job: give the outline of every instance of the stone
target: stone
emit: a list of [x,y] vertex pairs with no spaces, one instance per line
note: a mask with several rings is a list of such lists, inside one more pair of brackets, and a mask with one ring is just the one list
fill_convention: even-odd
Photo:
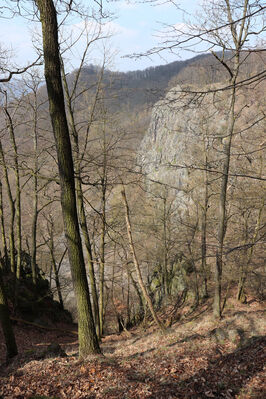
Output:
[[215,340],[218,344],[224,344],[225,340],[227,340],[229,337],[228,332],[224,329],[220,327],[213,329],[210,333],[210,337]]
[[42,351],[38,357],[41,359],[47,358],[66,357],[67,357],[67,355],[60,345],[57,343],[51,343],[46,349]]

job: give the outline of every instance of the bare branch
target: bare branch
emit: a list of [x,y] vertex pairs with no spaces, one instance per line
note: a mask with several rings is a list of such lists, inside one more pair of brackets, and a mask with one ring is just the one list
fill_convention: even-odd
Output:
[[41,56],[39,56],[36,61],[35,61],[31,64],[25,67],[26,68],[19,69],[12,71],[3,70],[3,72],[7,72],[8,74],[9,75],[5,78],[0,78],[0,83],[5,83],[10,81],[13,76],[14,75],[18,75],[22,74],[34,66],[38,66],[42,65],[42,62],[38,63],[38,62],[41,58]]

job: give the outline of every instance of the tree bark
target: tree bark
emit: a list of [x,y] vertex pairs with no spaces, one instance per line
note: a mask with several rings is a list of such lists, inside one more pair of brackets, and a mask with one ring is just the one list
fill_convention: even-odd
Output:
[[45,67],[45,78],[47,87],[49,102],[49,107],[55,141],[56,145],[61,189],[61,203],[70,264],[74,289],[77,301],[78,320],[79,330],[79,355],[83,358],[92,353],[100,353],[100,349],[95,329],[90,300],[89,290],[82,248],[82,244],[79,229],[78,218],[76,206],[74,174],[74,170],[71,145],[64,103],[64,96],[61,78],[58,37],[58,30],[56,10],[52,0],[35,0],[40,13],[40,18],[42,25],[43,43],[43,47]]

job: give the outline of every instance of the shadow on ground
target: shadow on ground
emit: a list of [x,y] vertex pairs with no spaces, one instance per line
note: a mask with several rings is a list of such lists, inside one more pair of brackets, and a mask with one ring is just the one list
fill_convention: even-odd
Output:
[[[188,378],[182,378],[182,374],[175,375],[164,375],[163,382],[159,374],[155,376],[143,370],[126,371],[122,369],[129,383],[144,383],[150,386],[150,395],[145,397],[156,399],[169,399],[174,398],[183,399],[234,398],[239,394],[249,390],[247,386],[250,380],[262,371],[265,363],[265,351],[266,337],[251,337],[242,348],[238,348],[232,353],[214,358],[210,358],[207,367],[199,370],[196,374]],[[249,398],[264,399],[266,391],[261,386],[254,387],[252,392],[249,392]],[[160,364],[158,364],[158,371],[159,373]],[[110,398],[116,398],[111,394]]]

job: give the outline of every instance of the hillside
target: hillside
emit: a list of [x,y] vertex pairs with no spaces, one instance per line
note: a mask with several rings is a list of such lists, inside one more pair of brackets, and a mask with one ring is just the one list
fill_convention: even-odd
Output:
[[[210,313],[210,305],[208,301],[193,313],[179,309],[181,319],[173,324],[164,335],[159,334],[150,322],[141,328],[131,330],[120,335],[112,335],[104,337],[102,345],[103,355],[82,361],[77,358],[78,345],[75,332],[67,333],[74,326],[57,324],[55,329],[51,331],[18,323],[15,328],[20,354],[6,367],[0,367],[0,396],[5,399],[65,399],[97,398],[106,399],[168,399],[172,398],[183,399],[215,398],[242,399],[263,399],[265,395],[265,320],[263,306],[250,296],[245,306],[230,300],[225,311],[225,318],[219,322],[214,322]],[[58,352],[55,343],[60,344],[62,353]],[[171,313],[170,307],[164,314]]]
[[[123,213],[119,189],[120,178],[133,184],[129,188],[130,204],[140,261],[144,265],[148,264],[151,276],[156,273],[163,259],[165,237],[162,229],[167,228],[167,258],[169,270],[178,270],[180,257],[189,262],[194,259],[200,272],[200,210],[203,205],[202,189],[204,185],[204,168],[202,132],[203,127],[219,136],[226,118],[226,93],[216,96],[217,104],[207,105],[215,99],[215,94],[205,98],[200,97],[189,107],[182,109],[176,84],[196,89],[218,85],[222,86],[227,78],[212,55],[202,55],[186,61],[179,61],[142,71],[125,73],[105,71],[100,83],[100,93],[92,112],[100,68],[88,65],[81,72],[77,95],[73,101],[76,127],[78,127],[80,151],[84,150],[82,171],[88,228],[92,237],[97,278],[100,253],[102,206],[102,181],[104,167],[106,167],[106,219],[107,223],[105,248],[107,256],[105,262],[108,279],[114,278],[117,296],[120,301],[127,283],[126,271],[121,272],[121,265],[127,262],[123,248],[127,246]],[[34,194],[32,185],[37,155],[38,200],[37,261],[46,274],[50,275],[52,262],[59,264],[65,248],[59,197],[59,190],[55,149],[49,120],[46,90],[40,84],[34,93],[26,93],[9,105],[14,121],[21,173],[23,247],[29,247],[32,237],[33,209]],[[248,182],[240,180],[240,190],[231,189],[228,196],[232,202],[230,219],[233,223],[229,230],[227,251],[252,239],[263,195],[262,182],[254,180]],[[249,134],[243,133],[237,138],[234,149],[233,172],[260,176],[260,160],[263,126],[263,119],[250,138]],[[221,160],[221,138],[212,138],[213,148],[208,154],[213,179],[209,182],[210,198],[210,223],[207,239],[209,239],[208,269],[209,277],[213,266],[217,217],[217,176],[213,175]],[[264,83],[254,85],[246,97],[245,87],[238,100],[238,107],[244,106],[244,120],[237,123],[241,130],[254,121],[257,111],[263,109]],[[12,143],[2,114],[2,143],[14,200],[15,196],[14,160]],[[243,67],[243,76],[250,76],[264,69],[265,54],[250,54]],[[73,297],[68,293],[72,289],[68,260],[64,257],[61,269],[61,283],[66,289],[66,295],[73,310]],[[139,165],[149,178],[165,185],[153,193],[156,202],[142,193],[148,190],[138,172]],[[185,230],[186,222],[180,218],[177,200],[183,198],[185,189],[189,192],[189,230]],[[237,272],[244,261],[245,253],[240,251],[240,260],[230,251],[228,271],[233,269],[233,276],[237,279]],[[8,195],[5,182],[3,188],[3,197],[5,225],[8,232],[10,224],[9,218],[10,212]],[[263,239],[259,239],[255,255],[256,268],[261,270],[262,262],[259,249],[263,247]],[[256,288],[263,292],[263,279],[261,274],[251,276]],[[195,227],[194,243],[195,247],[192,257],[187,246]],[[34,148],[34,122],[37,115],[37,153]],[[71,89],[77,71],[67,76]],[[239,197],[245,198],[245,205],[240,205]],[[230,184],[236,188],[236,181],[232,177]],[[116,254],[117,248],[114,243],[121,246],[118,251],[121,261]],[[183,284],[179,275],[175,284]],[[51,250],[52,240],[54,257],[51,261]],[[193,291],[192,282],[188,281],[189,289]],[[161,208],[165,197],[165,211]],[[172,104],[168,104],[170,95]],[[36,110],[32,109],[36,101]],[[222,104],[219,110],[220,99]]]
[[[79,82],[77,88],[77,93],[84,91],[75,101],[76,116],[78,120],[84,120],[83,116],[91,107],[97,86],[97,82],[101,81],[101,94],[98,101],[102,103],[97,115],[101,118],[100,114],[104,108],[109,116],[117,126],[117,131],[124,131],[126,135],[127,144],[135,151],[148,128],[153,105],[159,100],[163,100],[167,92],[172,88],[178,85],[193,85],[199,89],[207,85],[218,83],[225,84],[228,82],[229,75],[223,66],[214,58],[212,54],[202,54],[183,61],[176,61],[169,64],[148,68],[142,71],[122,72],[116,72],[109,70],[105,70],[101,78],[101,68],[92,65],[82,68],[79,78]],[[264,71],[266,62],[264,53],[250,54],[249,57],[245,58],[241,67],[241,72],[243,79]],[[77,71],[73,71],[68,77],[70,87],[72,87]],[[225,56],[230,60],[230,52]]]
[[[176,324],[177,330],[164,346],[172,348],[174,337],[181,345],[190,335],[181,335],[190,313],[204,312],[204,305],[208,299],[208,318],[212,301],[218,244],[219,196],[223,173],[224,147],[227,143],[226,128],[230,107],[227,91],[222,89],[228,81],[219,68],[210,76],[210,56],[203,56],[181,63],[175,63],[141,72],[121,73],[106,71],[99,82],[99,68],[90,66],[82,69],[76,93],[72,98],[72,110],[67,111],[71,130],[75,165],[80,165],[81,189],[84,203],[85,219],[90,239],[91,253],[84,251],[87,270],[93,265],[97,302],[103,286],[102,297],[104,305],[103,323],[105,335],[120,331],[128,331],[144,322],[144,328],[149,317],[128,243],[128,224],[121,196],[122,182],[126,190],[134,244],[143,279],[155,310],[167,325]],[[5,109],[12,116],[10,120],[3,111],[1,122],[1,156],[2,176],[1,209],[2,245],[6,263],[11,270],[11,259],[16,268],[19,258],[17,221],[21,222],[21,246],[28,249],[29,279],[33,283],[37,263],[48,278],[55,298],[75,313],[71,275],[66,250],[60,206],[60,189],[54,140],[52,135],[46,93],[43,87],[30,82],[36,88],[18,98],[11,97]],[[224,248],[224,260],[221,288],[224,304],[228,303],[230,289],[238,286],[238,299],[243,303],[265,299],[265,275],[263,253],[265,243],[264,146],[265,121],[264,108],[265,80],[237,88],[235,107],[236,113],[228,182]],[[33,317],[21,313],[28,323],[21,329],[22,318],[10,304],[17,336],[28,345],[25,334],[29,334],[36,345],[45,347],[41,354],[29,345],[29,350],[21,341],[18,362],[39,361],[57,350],[59,355],[63,353],[60,348],[46,348],[47,340],[52,343],[63,335],[63,343],[69,342],[69,335],[63,332],[76,326],[60,324],[55,314],[58,304],[54,304],[52,325],[38,326],[39,312],[43,312],[45,325],[47,320],[45,306],[52,302],[42,301]],[[203,362],[197,363],[197,350],[188,359],[198,364],[196,369],[188,370],[183,384],[190,386],[194,374],[203,378],[201,373],[204,368],[213,376],[212,364],[217,353],[221,362],[232,359],[235,368],[235,346],[212,346],[210,334],[216,328],[228,328],[229,316],[220,322],[210,322],[210,328],[202,334],[193,328],[193,335],[205,349]],[[242,355],[248,357],[251,349],[251,365],[255,360],[254,352],[264,344],[263,332],[260,327],[254,328],[254,334],[243,325],[248,321],[246,315],[240,325],[231,332],[221,331],[222,341],[230,341],[232,333],[238,344],[251,343]],[[167,377],[166,384],[155,384],[160,377],[156,370],[145,374],[155,385],[141,394],[159,398],[170,385],[167,397],[182,388]],[[203,380],[202,397],[218,397],[219,389],[230,398],[241,394],[242,377],[237,374],[237,387],[230,394],[229,381],[225,391],[220,387],[210,390]],[[264,58],[259,55],[243,69],[240,80],[263,70]],[[26,377],[28,372],[19,370],[16,378],[10,377],[11,398],[18,376],[24,392],[31,383]],[[102,387],[104,392],[96,393],[100,376],[91,397],[110,394],[105,385],[105,372],[109,369],[96,362],[104,379]],[[143,397],[137,391],[143,382],[136,377],[130,396]],[[46,375],[46,367],[54,372],[53,364],[45,361],[40,364],[40,375]],[[252,316],[251,325],[261,320],[260,305],[257,301],[259,309]],[[128,361],[120,356],[121,348],[115,348],[119,367]],[[52,393],[42,379],[46,395],[68,395],[56,390]],[[165,319],[169,305],[181,312]],[[149,353],[156,352],[158,343],[155,332],[151,337],[157,342],[155,347],[147,343]],[[73,86],[77,70],[67,77],[70,90]],[[138,349],[128,337],[127,344],[132,347],[133,358]],[[66,347],[66,352],[77,361],[74,349]],[[38,336],[34,328],[54,332]],[[245,379],[258,369],[254,366],[246,372]],[[76,383],[73,376],[72,385],[65,384],[70,393]],[[155,360],[149,356],[149,364],[159,361],[160,351]],[[27,398],[35,392],[33,387],[33,393],[16,393]],[[179,345],[174,345],[173,352],[177,358]],[[141,337],[138,330],[135,343],[141,343]],[[252,336],[257,334],[261,337],[253,342]],[[124,387],[120,398],[126,396]],[[167,348],[167,354],[163,359],[171,357]],[[94,279],[89,279],[90,290]],[[62,387],[57,379],[54,385]],[[234,317],[231,325],[238,323]],[[172,359],[171,367],[177,367]],[[3,370],[3,378],[9,378]],[[36,385],[40,381],[36,373]],[[78,135],[78,149],[75,141]]]
[[[0,44],[0,399],[265,399],[265,387],[266,211],[266,139],[266,99],[265,6],[261,0],[225,0],[199,1],[195,10],[192,4],[172,4],[177,11],[172,14],[165,2],[130,4],[125,0],[118,4],[117,14],[100,2],[40,0],[29,2],[9,0],[1,9],[1,16],[8,20],[7,31],[15,46],[21,38],[23,59],[20,63],[18,51]],[[126,44],[128,59],[149,57],[148,64],[171,53],[171,63],[139,71],[123,72],[107,69],[116,58],[115,42],[119,45]],[[20,35],[18,17],[32,33],[31,45],[38,58],[32,65],[26,62],[27,50],[26,35]],[[155,8],[159,17],[168,16],[152,37],[153,45],[146,45]],[[183,54],[199,55],[184,61],[179,61]],[[102,59],[103,67],[90,63]]]
[[[202,54],[183,61],[177,61],[167,64],[148,68],[144,70],[139,70],[128,72],[117,72],[106,69],[103,75],[103,84],[108,105],[113,112],[123,110],[127,112],[138,111],[144,106],[149,107],[159,100],[163,98],[168,90],[178,84],[191,84],[200,87],[209,84],[226,81],[229,77],[226,70],[212,54]],[[251,75],[265,70],[265,54],[259,53],[253,54],[243,60],[242,70],[243,76]],[[93,65],[82,67],[80,78],[80,87],[89,87],[94,85],[101,71],[101,68]],[[73,71],[68,78],[70,83],[73,80],[77,71]],[[231,55],[228,52],[224,58],[230,59]]]
[[[135,109],[140,109],[143,105],[150,106],[160,98],[163,97],[170,81],[180,73],[184,69],[198,60],[211,57],[207,55],[203,55],[184,61],[178,61],[168,64],[155,67],[151,67],[144,70],[140,70],[128,72],[117,72],[109,70],[104,70],[103,83],[108,104],[113,112],[122,109],[126,111],[131,110],[131,112]],[[80,87],[94,85],[101,70],[99,67],[91,65],[86,67],[82,68],[80,79]],[[76,73],[75,70],[69,78],[70,83]]]

